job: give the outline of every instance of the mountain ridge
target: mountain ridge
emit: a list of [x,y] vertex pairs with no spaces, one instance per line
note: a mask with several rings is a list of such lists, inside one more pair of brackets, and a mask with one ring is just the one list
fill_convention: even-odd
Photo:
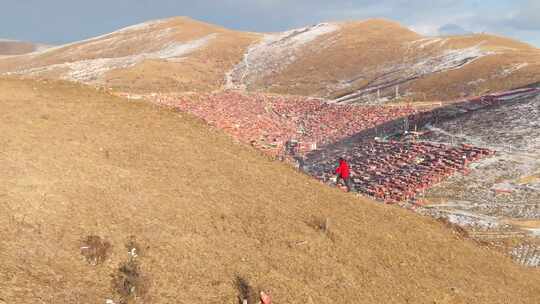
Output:
[[478,95],[490,90],[507,90],[537,82],[540,69],[540,50],[527,44],[503,37],[484,34],[437,37],[425,37],[393,21],[378,18],[359,21],[328,22],[277,33],[239,32],[185,17],[173,17],[134,25],[107,34],[34,53],[0,59],[0,74],[30,77],[71,80],[133,93],[168,92],[209,92],[222,89],[233,88],[259,92],[310,96],[349,102],[385,102],[396,99],[423,100],[451,100],[466,96]]
[[0,56],[13,56],[27,54],[46,49],[52,47],[46,44],[29,42],[9,39],[0,39]]

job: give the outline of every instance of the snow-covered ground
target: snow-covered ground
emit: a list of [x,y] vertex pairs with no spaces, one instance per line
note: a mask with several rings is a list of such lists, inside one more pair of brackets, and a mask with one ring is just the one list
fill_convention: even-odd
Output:
[[42,67],[19,71],[10,74],[15,74],[36,75],[56,70],[63,71],[63,79],[75,81],[89,82],[97,80],[106,73],[112,70],[117,69],[128,68],[133,66],[146,60],[152,59],[171,60],[188,54],[208,44],[211,40],[215,38],[215,33],[202,38],[182,43],[178,42],[172,43],[157,51],[146,53],[142,53],[129,56],[110,58],[103,58],[70,62]]

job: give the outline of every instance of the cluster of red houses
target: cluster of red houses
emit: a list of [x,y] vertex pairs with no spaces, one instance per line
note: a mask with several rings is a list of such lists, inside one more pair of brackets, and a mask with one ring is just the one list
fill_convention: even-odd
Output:
[[[188,97],[180,95],[153,95],[150,99],[157,103],[167,105],[192,114],[223,130],[235,138],[273,156],[288,155],[291,151],[297,156],[307,156],[306,172],[323,181],[330,181],[337,157],[345,157],[351,165],[352,179],[355,190],[388,202],[397,202],[410,199],[457,172],[466,172],[468,163],[490,156],[494,151],[465,145],[457,147],[447,145],[424,142],[392,141],[381,141],[372,139],[378,134],[372,131],[381,128],[383,134],[394,131],[406,120],[412,124],[421,125],[494,105],[514,96],[537,92],[537,89],[522,89],[513,91],[465,100],[436,108],[421,108],[409,106],[367,106],[331,104],[315,98],[226,91],[209,94],[201,94]],[[366,134],[364,138],[342,150],[334,143],[357,134]],[[320,151],[332,151],[326,156],[310,162],[309,158],[313,150]],[[294,143],[294,149],[290,150],[289,143]]]
[[[458,172],[466,173],[468,163],[490,156],[495,152],[486,149],[482,149],[467,145],[456,147],[425,142],[384,142],[372,140],[357,144],[335,156],[339,157],[343,157],[348,161],[351,168],[351,177],[355,190],[388,202],[397,202],[412,199],[418,194]],[[332,177],[332,169],[337,165],[334,157],[323,162],[319,162],[307,168],[309,172],[322,181],[328,182]]]
[[274,156],[284,153],[286,143],[292,141],[297,144],[296,152],[304,154],[324,144],[328,144],[377,126],[418,112],[415,108],[408,106],[362,106],[329,104],[321,100],[307,97],[269,95],[265,94],[246,94],[234,91],[226,91],[213,94],[200,95],[195,98],[162,95],[155,98],[156,102],[168,105],[190,113],[223,130],[234,137]]

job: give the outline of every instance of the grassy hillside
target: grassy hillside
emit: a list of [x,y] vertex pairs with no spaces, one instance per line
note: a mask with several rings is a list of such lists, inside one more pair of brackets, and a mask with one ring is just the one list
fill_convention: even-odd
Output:
[[5,56],[15,55],[19,55],[29,53],[34,51],[40,46],[35,44],[28,42],[8,40],[4,40],[0,39],[0,56],[7,55]]
[[337,98],[363,90],[360,100],[372,100],[376,98],[378,88],[382,97],[395,97],[395,87],[399,85],[399,93],[414,101],[447,100],[484,93],[490,91],[505,90],[527,85],[538,81],[540,69],[540,50],[524,43],[505,38],[488,35],[477,35],[442,37],[424,37],[392,21],[376,19],[366,21],[341,23],[338,31],[317,38],[310,46],[302,48],[296,55],[297,59],[282,70],[263,77],[255,75],[250,89],[282,93]]
[[312,96],[351,101],[373,101],[378,98],[391,99],[395,97],[395,88],[399,85],[399,96],[418,101],[449,100],[499,90],[511,89],[540,81],[540,50],[524,43],[505,38],[488,35],[476,35],[441,37],[424,37],[395,22],[382,19],[373,19],[361,21],[324,23],[279,33],[255,33],[234,31],[184,17],[178,17],[139,24],[97,37],[29,54],[0,59],[0,74],[15,74],[35,78],[61,79],[112,88],[118,91],[137,93],[172,92],[210,92],[224,88],[245,88],[250,91]]
[[[234,143],[219,131],[211,129],[189,116],[142,102],[128,101],[73,84],[2,79],[0,83],[0,227],[0,303],[105,303],[106,299],[136,303],[237,303],[238,285],[249,285],[255,290],[270,290],[277,303],[540,303],[540,276],[538,271],[520,268],[505,257],[465,240],[440,223],[397,208],[380,205],[320,184],[284,165],[264,158],[251,149]],[[97,267],[87,263],[81,251],[93,261],[87,250],[97,245]],[[83,242],[89,236],[100,236],[108,246],[97,242]],[[130,264],[128,251],[134,249],[137,256]]]
[[255,34],[231,31],[221,27],[201,22],[185,17],[178,17],[148,22],[121,29],[108,34],[26,55],[0,59],[0,73],[5,72],[38,78],[61,79],[108,87],[131,92],[180,91],[211,91],[217,89],[223,85],[226,72],[242,59],[245,49],[259,37]]

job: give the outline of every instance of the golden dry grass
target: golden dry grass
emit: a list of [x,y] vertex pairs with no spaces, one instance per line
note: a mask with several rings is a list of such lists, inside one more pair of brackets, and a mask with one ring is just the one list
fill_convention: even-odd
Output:
[[29,53],[33,51],[34,51],[35,47],[36,47],[33,43],[18,41],[4,41],[0,40],[0,56],[5,55],[17,55]]
[[185,57],[181,62],[166,62],[158,60],[147,60],[141,64],[131,68],[110,71],[106,76],[105,86],[118,90],[138,93],[159,92],[209,92],[219,89],[224,85],[226,73],[242,60],[245,50],[253,43],[259,39],[259,35],[255,34],[237,32],[214,28],[214,32],[218,35],[206,46]]
[[528,229],[526,228],[535,229],[540,229],[540,220],[506,220],[505,223],[511,224],[516,226],[520,228],[523,228]]
[[382,19],[373,19],[367,21],[342,23],[337,35],[331,34],[317,38],[310,46],[305,48],[298,60],[279,73],[264,79],[258,85],[265,87],[271,86],[270,92],[304,95],[333,96],[341,92],[328,92],[327,86],[336,84],[341,79],[347,80],[359,77],[350,90],[368,83],[370,79],[376,75],[375,70],[379,69],[384,63],[399,62],[403,57],[407,49],[405,43],[419,39],[421,36],[399,25],[398,23]]
[[[266,159],[250,148],[233,143],[229,138],[189,116],[142,102],[128,101],[75,84],[4,79],[0,81],[0,255],[0,303],[105,303],[105,299],[123,298],[132,303],[237,303],[239,277],[254,290],[269,289],[278,303],[540,303],[540,272],[521,268],[502,255],[462,239],[442,224],[401,209],[377,204],[323,185],[281,163]],[[81,245],[88,236],[98,236],[111,245],[106,260],[93,267],[81,253]],[[135,239],[138,255],[135,260],[127,254]],[[312,224],[324,222],[324,230]],[[133,286],[137,296],[128,293]]]

